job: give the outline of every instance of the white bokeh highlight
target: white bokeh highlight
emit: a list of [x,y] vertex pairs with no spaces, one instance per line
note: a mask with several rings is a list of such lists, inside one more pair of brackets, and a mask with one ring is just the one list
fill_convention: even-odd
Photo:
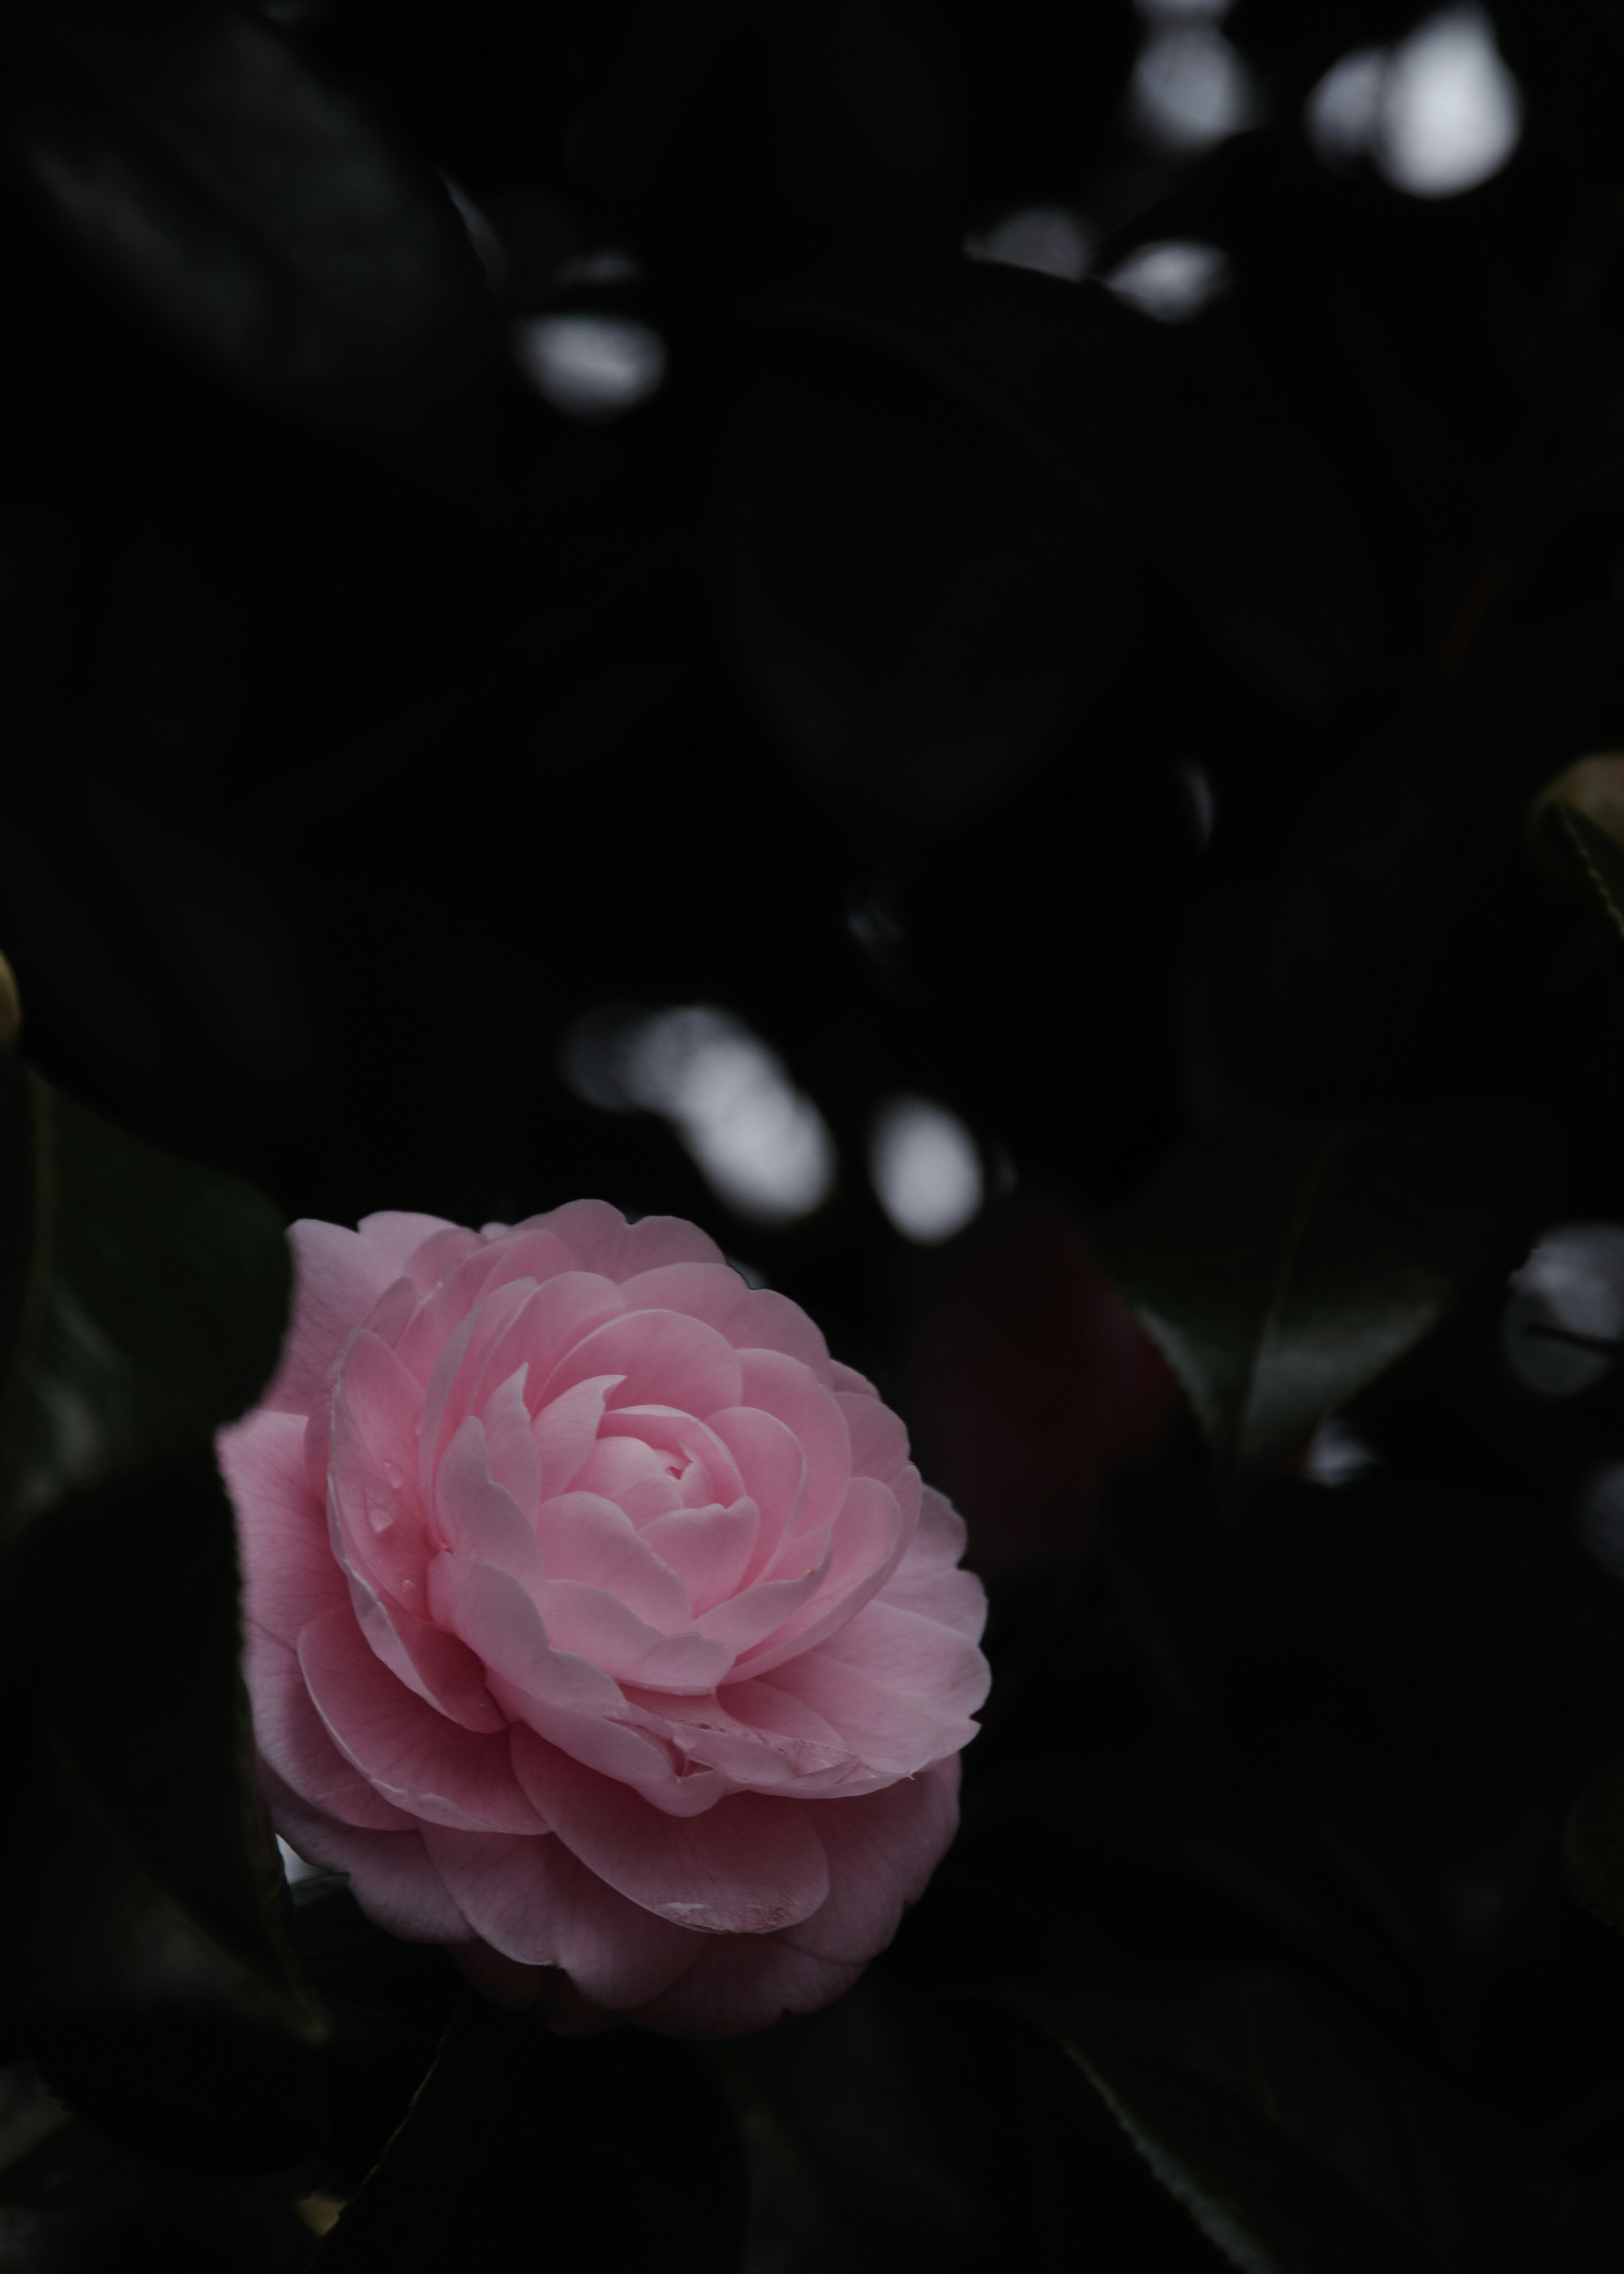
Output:
[[1190,240],[1162,240],[1138,247],[1101,281],[1115,296],[1147,316],[1166,324],[1192,320],[1230,287],[1233,273],[1227,255],[1218,247]]
[[656,1011],[610,1006],[589,1014],[564,1038],[560,1071],[575,1093],[604,1111],[654,1112],[667,1120],[717,1195],[740,1216],[763,1224],[793,1221],[816,1209],[832,1191],[838,1164],[832,1137],[816,1105],[795,1088],[781,1059],[736,1016],[713,1005],[692,1005]]
[[620,416],[650,398],[664,382],[667,362],[665,345],[652,328],[633,318],[612,314],[569,313],[534,317],[515,327],[512,349],[517,366],[532,387],[553,408],[569,418],[600,422]]
[[1514,1275],[1503,1321],[1503,1346],[1512,1371],[1525,1386],[1546,1397],[1578,1395],[1600,1380],[1613,1361],[1607,1352],[1561,1339],[1566,1334],[1608,1344],[1624,1336],[1624,1225],[1577,1223],[1555,1229],[1542,1238],[1526,1263]]
[[1415,197],[1438,199],[1460,195],[1501,171],[1521,139],[1523,105],[1519,85],[1500,56],[1490,21],[1477,5],[1451,6],[1426,19],[1395,47],[1355,50],[1334,65],[1307,98],[1304,117],[1309,137],[1326,162],[1338,166],[1367,155],[1390,184]]
[[980,1210],[984,1198],[984,1177],[980,1150],[969,1128],[946,1108],[920,1096],[899,1096],[888,1101],[876,1115],[870,1139],[869,1171],[876,1194],[889,1221],[902,1236],[916,1244],[933,1245],[948,1239],[968,1224]]
[[1144,45],[1136,62],[1130,88],[1130,108],[1135,123],[1147,140],[1172,155],[1195,155],[1256,123],[1260,109],[1251,74],[1239,53],[1214,27],[1197,21],[1158,31]]

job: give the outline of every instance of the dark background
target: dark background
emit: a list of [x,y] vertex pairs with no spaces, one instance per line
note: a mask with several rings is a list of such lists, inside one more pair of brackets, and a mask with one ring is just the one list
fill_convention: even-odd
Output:
[[[1624,669],[1613,605],[1624,527],[1624,12],[1611,0],[1498,0],[1486,15],[1525,106],[1509,162],[1458,196],[1409,195],[1365,156],[1329,163],[1304,132],[1308,93],[1347,52],[1400,41],[1425,12],[1400,0],[1239,0],[1222,26],[1250,79],[1252,124],[1181,150],[1134,103],[1135,61],[1169,26],[1113,0],[656,0],[646,7],[342,0],[265,10],[277,36],[380,134],[444,273],[444,343],[378,388],[250,329],[61,193],[41,149],[181,147],[103,11],[8,10],[10,169],[0,184],[10,381],[0,493],[0,940],[19,979],[28,1053],[52,1081],[121,1125],[260,1184],[290,1217],[407,1207],[477,1224],[586,1194],[689,1216],[811,1311],[910,1419],[927,1472],[957,1495],[994,1590],[994,1713],[970,1762],[968,1833],[891,1962],[891,1995],[1077,1959],[1290,1962],[1449,2089],[1538,2136],[1597,2218],[1615,2218],[1624,1969],[1560,1877],[1560,1823],[1587,1774],[1624,1740],[1624,1597],[1575,1530],[1575,1495],[1624,1442],[1613,1374],[1574,1400],[1543,1400],[1507,1368],[1492,1302],[1401,1367],[1356,1418],[1380,1464],[1341,1493],[1299,1483],[1306,1550],[1267,1531],[1222,1547],[1166,1373],[1091,1261],[1086,1231],[1195,1133],[1261,1115],[1502,1096],[1533,1105],[1549,1144],[1549,1220],[1624,1217],[1624,951],[1527,840],[1529,802],[1574,758],[1624,745]],[[1157,322],[1089,282],[1045,281],[1034,325],[1086,304],[1118,360],[1085,448],[1057,449],[1035,392],[991,400],[798,297],[849,273],[977,275],[961,248],[1030,207],[1063,208],[1090,237],[1096,278],[1166,239],[1218,248],[1229,285],[1184,322]],[[841,1162],[832,1198],[788,1225],[730,1213],[658,1113],[594,1106],[560,1071],[587,1013],[718,1005],[762,1036],[828,1121]],[[1042,2192],[1079,2156],[1094,2174],[1095,2265],[1208,2263],[1095,2112],[1043,2146],[1084,2087],[988,2012],[941,2050],[992,2178],[942,2263],[1071,2264],[1073,2214]],[[917,1091],[972,1131],[993,1198],[967,1231],[924,1250],[890,1226],[863,1171],[876,1109]],[[665,383],[622,416],[568,416],[525,381],[515,328],[568,312],[636,318],[665,343]],[[397,2080],[350,2144],[351,2185],[402,2101]],[[1010,1821],[1011,1795],[1054,1771],[1071,1796]],[[1159,1440],[1099,1518],[1101,1476]],[[162,42],[185,7],[126,11]],[[1548,2258],[1601,2263],[1613,2227]],[[176,96],[184,132],[214,96]]]

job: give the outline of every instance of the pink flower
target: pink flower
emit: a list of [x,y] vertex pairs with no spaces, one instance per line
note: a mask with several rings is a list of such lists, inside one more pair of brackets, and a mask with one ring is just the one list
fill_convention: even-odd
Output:
[[890,1940],[954,1833],[959,1758],[987,1689],[980,1583],[957,1568],[964,1527],[909,1463],[904,1427],[790,1300],[747,1287],[695,1226],[580,1201],[516,1226],[469,1231],[420,1215],[376,1214],[355,1232],[312,1220],[293,1226],[297,1291],[280,1370],[261,1406],[220,1438],[221,1460],[238,1515],[245,1591],[246,1672],[263,1779],[276,1827],[302,1856],[346,1872],[363,1909],[399,1936],[458,1946],[466,1971],[517,1999],[560,1970],[580,1999],[678,2036],[734,2035],[833,1999]]

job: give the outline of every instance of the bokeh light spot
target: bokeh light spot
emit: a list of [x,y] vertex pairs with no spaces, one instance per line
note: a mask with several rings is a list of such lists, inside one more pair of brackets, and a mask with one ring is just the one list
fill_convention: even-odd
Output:
[[979,1148],[966,1124],[943,1106],[921,1097],[903,1096],[890,1100],[877,1113],[871,1137],[869,1163],[871,1180],[883,1209],[897,1231],[919,1245],[933,1245],[951,1237],[974,1218],[984,1199],[984,1177]]
[[569,418],[599,422],[621,416],[654,395],[665,379],[667,359],[664,342],[650,326],[629,317],[598,313],[568,313],[533,317],[514,328],[514,358],[523,375],[550,405]]

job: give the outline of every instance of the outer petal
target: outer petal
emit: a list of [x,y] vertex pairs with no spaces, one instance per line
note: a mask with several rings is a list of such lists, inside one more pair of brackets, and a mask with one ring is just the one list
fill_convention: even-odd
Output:
[[550,1758],[533,1750],[525,1767],[526,1781],[559,1835],[590,1870],[634,1901],[677,1924],[703,1932],[763,1933],[808,1916],[827,1898],[829,1881],[824,1853],[798,1803],[747,1793],[733,1795],[702,1815],[677,1818],[656,1809],[628,1787],[598,1775],[553,1748]]
[[217,1456],[235,1509],[244,1578],[244,1616],[291,1647],[309,1619],[343,1601],[344,1579],[331,1553],[324,1510],[305,1479],[304,1450],[304,1423],[296,1415],[261,1408],[218,1434]]
[[[368,1254],[387,1275],[382,1283],[386,1286],[402,1276],[411,1278],[420,1291],[427,1291],[443,1272],[435,1269],[433,1279],[419,1276],[437,1249],[443,1254],[447,1244],[435,1236],[449,1233],[457,1242],[472,1238],[460,1228],[435,1216],[410,1212],[389,1210],[376,1212],[358,1220],[357,1236]],[[425,1257],[425,1250],[430,1241],[435,1242]]]
[[380,1833],[344,1826],[311,1809],[262,1766],[261,1779],[273,1823],[296,1852],[312,1863],[349,1875],[352,1893],[365,1914],[385,1930],[408,1941],[457,1945],[472,1939],[472,1931],[429,1857],[417,1832]]
[[909,1610],[951,1629],[973,1643],[979,1642],[986,1623],[987,1601],[981,1580],[973,1573],[958,1568],[966,1546],[966,1526],[944,1495],[927,1486],[922,1491],[920,1525],[897,1568],[876,1600]]
[[918,1899],[955,1836],[959,1819],[959,1760],[957,1754],[917,1775],[867,1796],[805,1803],[830,1860],[831,1894],[820,1911],[782,1933],[783,1941],[812,1955],[843,1962],[866,1962],[891,1944],[905,1909]]
[[812,2011],[842,1993],[892,1939],[904,1907],[918,1897],[951,1841],[957,1820],[958,1763],[955,1758],[909,1781],[866,1797],[805,1804],[830,1855],[831,1895],[819,1911],[801,1924],[763,1937],[726,1936],[709,1944],[695,1966],[674,1985],[630,2016],[642,2027],[685,2038],[716,2038],[741,2035],[768,2025],[785,2014]]
[[984,1700],[991,1676],[980,1652],[959,1635],[908,1612],[873,1603],[834,1635],[778,1667],[764,1678],[821,1714],[862,1761],[893,1776],[908,1775],[962,1748],[977,1732],[970,1716]]
[[391,1802],[414,1818],[472,1830],[540,1831],[544,1823],[523,1796],[511,1766],[508,1733],[477,1734],[447,1720],[397,1681],[370,1651],[347,1609],[314,1621],[300,1638],[299,1661],[316,1708],[339,1751]]
[[262,1763],[306,1805],[350,1826],[376,1830],[410,1829],[414,1818],[388,1802],[335,1745],[312,1702],[294,1651],[252,1627],[244,1636],[244,1675],[251,1700],[255,1736]]
[[277,1373],[262,1403],[270,1409],[308,1415],[320,1397],[325,1381],[350,1334],[402,1270],[387,1241],[370,1241],[358,1233],[316,1220],[296,1221],[288,1233],[294,1254],[294,1288],[291,1313]]
[[643,2003],[680,1977],[705,1946],[702,1939],[628,1901],[593,1876],[558,1839],[483,1836],[428,1827],[424,1842],[462,1912],[486,1943],[519,1963],[561,1967],[584,1997],[613,2011]]
[[569,1247],[582,1269],[603,1274],[618,1284],[652,1269],[680,1262],[724,1263],[721,1250],[696,1225],[672,1216],[649,1216],[629,1224],[619,1210],[601,1201],[581,1199],[530,1219],[515,1229],[548,1228]]
[[810,2013],[833,2001],[854,1983],[862,1970],[861,1963],[838,1963],[793,1948],[780,1933],[760,1936],[732,1935],[708,1939],[694,1966],[671,1988],[627,2017],[638,2025],[659,2034],[695,2040],[716,2040],[744,2035],[766,2027],[788,2014]]

